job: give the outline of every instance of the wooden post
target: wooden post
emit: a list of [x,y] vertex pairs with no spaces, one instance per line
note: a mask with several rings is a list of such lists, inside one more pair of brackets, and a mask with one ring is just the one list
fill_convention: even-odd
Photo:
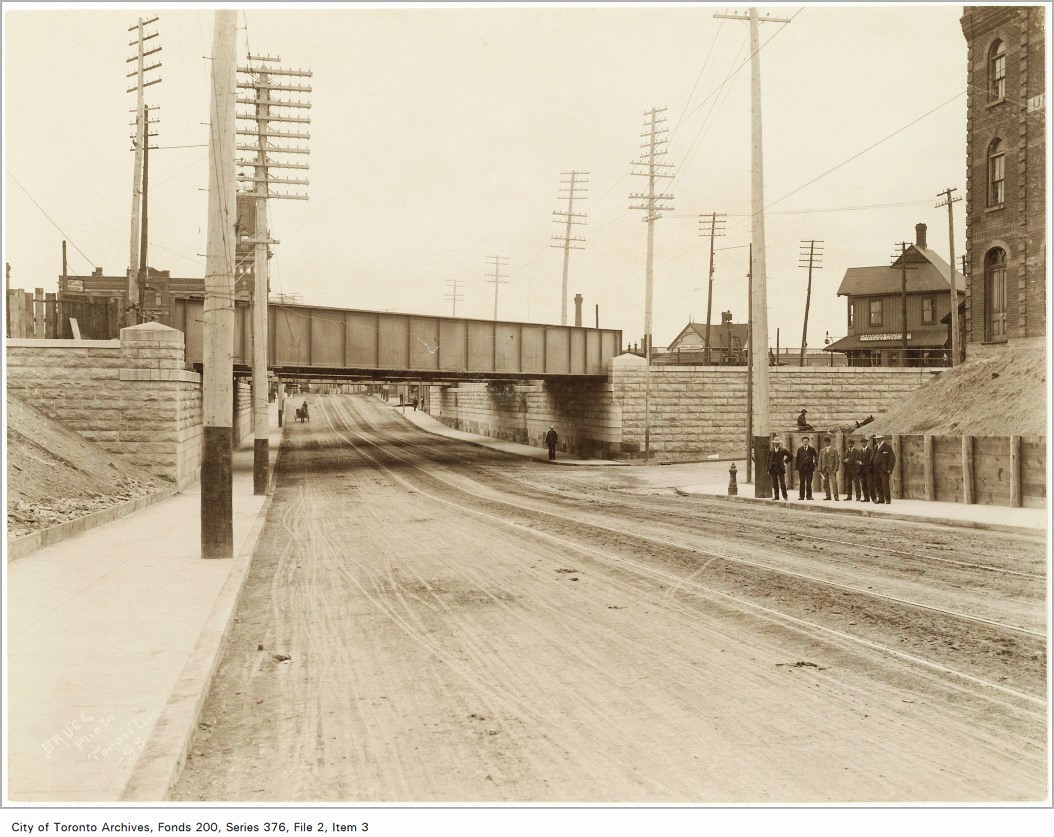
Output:
[[923,439],[924,481],[924,496],[927,501],[933,501],[935,497],[934,472],[934,443],[932,434],[924,434]]
[[49,339],[55,339],[60,336],[57,332],[58,322],[59,324],[56,297],[56,293],[45,293],[45,337]]
[[975,503],[974,494],[974,437],[971,435],[962,435],[962,467],[963,489],[963,501],[966,505]]
[[266,86],[270,77],[265,73],[260,73],[261,87],[255,89],[257,129],[259,133],[256,172],[256,197],[254,203],[255,218],[254,277],[254,290],[252,324],[252,401],[254,436],[254,495],[265,495],[267,489],[269,461],[269,422],[267,370],[268,302],[268,265],[267,252],[270,237],[267,228],[267,208],[266,197],[269,188],[267,182],[266,148],[268,127],[270,88]]
[[1022,507],[1021,472],[1021,437],[1013,435],[1010,438],[1010,507],[1018,508]]
[[201,473],[201,542],[203,558],[233,558],[232,435],[233,379],[235,215],[236,202],[234,168],[235,122],[235,69],[236,11],[217,9],[214,14],[210,108],[208,222],[203,337],[203,451]]
[[32,310],[32,327],[33,331],[32,336],[37,339],[42,339],[46,337],[45,326],[45,300],[43,288],[36,288],[34,294]]
[[901,440],[900,434],[894,434],[891,438],[896,462],[892,474],[890,475],[891,487],[891,497],[901,499],[904,497],[904,482],[903,478],[904,468]]

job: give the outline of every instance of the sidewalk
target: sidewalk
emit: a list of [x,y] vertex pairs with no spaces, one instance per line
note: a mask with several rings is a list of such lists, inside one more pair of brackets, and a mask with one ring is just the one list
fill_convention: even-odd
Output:
[[[12,802],[112,802],[127,798],[134,768],[137,785],[158,801],[155,781],[180,763],[223,640],[271,497],[253,495],[253,439],[251,435],[233,455],[233,500],[234,560],[205,560],[200,557],[200,483],[158,503],[7,564],[7,799]],[[272,476],[282,436],[273,404],[270,446]]]
[[[796,509],[939,524],[952,526],[1034,534],[1046,534],[1048,514],[1046,509],[1021,508],[920,500],[896,499],[889,505],[848,501],[823,501],[821,492],[814,492],[814,501],[798,501],[796,488],[788,492],[791,498],[786,501],[754,497],[754,484],[744,484],[745,460],[736,460],[738,495],[728,495],[730,460],[664,465],[631,465],[633,476],[653,488],[668,487],[683,495],[701,495],[723,498],[731,502],[761,503]],[[423,412],[392,405],[394,409],[415,425],[428,432],[486,447],[509,454],[547,461],[547,450],[454,430]],[[559,453],[556,465],[587,466],[626,465],[623,461],[570,459]]]

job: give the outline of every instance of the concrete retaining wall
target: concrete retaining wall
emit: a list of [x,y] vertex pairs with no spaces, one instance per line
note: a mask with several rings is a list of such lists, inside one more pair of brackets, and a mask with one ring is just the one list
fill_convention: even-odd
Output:
[[[712,456],[741,458],[746,446],[746,368],[691,366],[653,367],[648,375],[644,359],[627,353],[610,361],[610,377],[607,381],[541,382],[530,384],[463,384],[447,387],[432,387],[429,395],[430,413],[449,426],[469,432],[544,447],[543,436],[551,422],[558,430],[561,451],[584,458],[634,459],[643,457],[646,426],[653,461],[698,461]],[[932,373],[920,368],[793,367],[770,369],[770,428],[755,428],[755,433],[792,428],[802,407],[818,431],[850,426],[867,416],[881,414],[929,380]]]
[[119,340],[97,341],[8,339],[6,346],[8,391],[43,413],[126,460],[176,484],[180,488],[198,478],[201,455],[201,375],[185,369],[183,333],[158,323],[148,323],[123,329]]

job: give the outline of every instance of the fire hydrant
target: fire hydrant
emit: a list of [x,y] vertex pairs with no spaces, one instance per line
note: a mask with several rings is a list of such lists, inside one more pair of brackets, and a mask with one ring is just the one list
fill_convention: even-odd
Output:
[[733,496],[738,494],[736,476],[737,470],[734,462],[730,464],[729,473],[728,495]]

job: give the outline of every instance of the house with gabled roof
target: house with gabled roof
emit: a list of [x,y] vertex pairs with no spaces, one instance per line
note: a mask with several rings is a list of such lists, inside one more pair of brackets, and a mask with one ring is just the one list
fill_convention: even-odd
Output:
[[710,324],[710,351],[707,353],[707,324],[690,321],[668,346],[666,352],[658,356],[663,359],[657,362],[680,363],[698,363],[719,365],[730,364],[741,364],[745,362],[749,333],[749,325],[745,323],[732,323],[732,311],[726,311],[721,313],[721,323]]
[[[941,321],[951,310],[951,268],[938,254],[927,246],[927,225],[919,222],[916,226],[916,240],[890,265],[848,268],[836,293],[847,298],[847,335],[825,347],[824,351],[845,353],[849,366],[950,366],[949,328]],[[959,272],[954,271],[959,301],[965,298],[965,279]]]

